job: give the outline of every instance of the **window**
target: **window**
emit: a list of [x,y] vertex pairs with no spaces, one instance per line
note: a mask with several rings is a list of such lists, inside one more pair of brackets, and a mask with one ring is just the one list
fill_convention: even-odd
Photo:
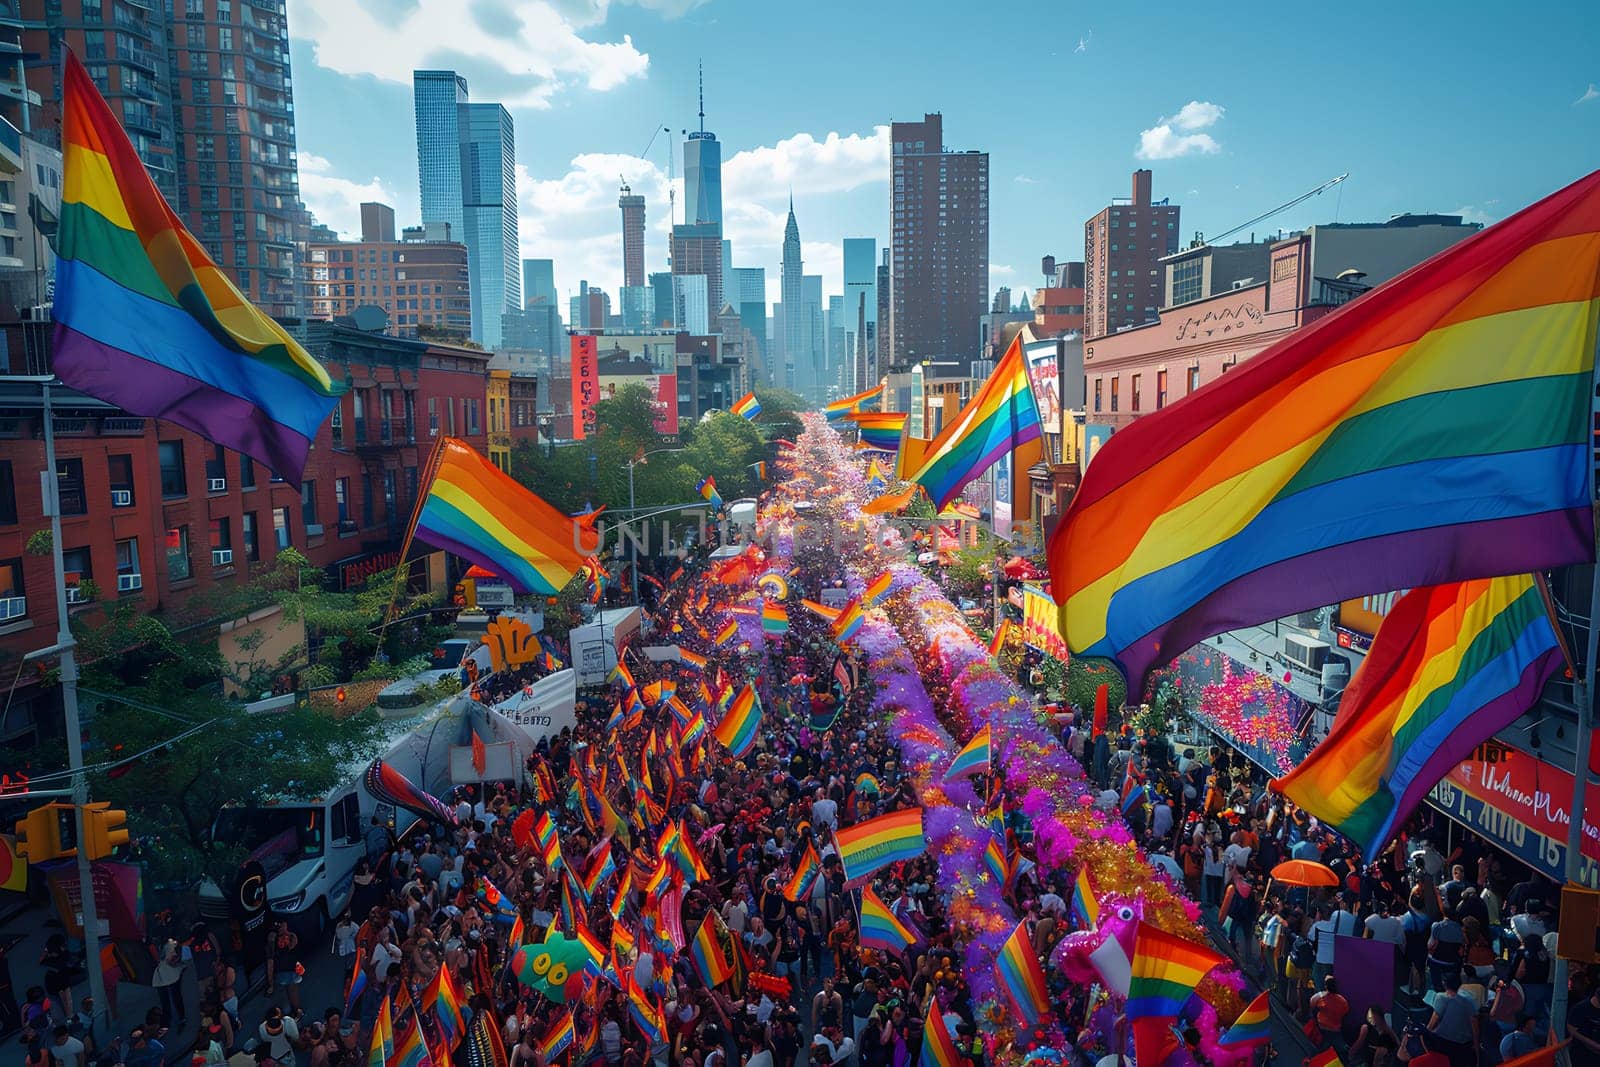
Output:
[[89,546],[81,546],[63,549],[63,572],[67,589],[69,593],[69,604],[73,602],[72,594],[78,590],[81,582],[87,579],[92,579],[92,561]]
[[116,541],[117,587],[119,593],[136,591],[142,587],[142,577],[137,537]]
[[1200,387],[1200,371],[1198,366],[1187,368],[1187,378],[1186,395],[1194,392]]
[[1156,384],[1157,389],[1156,404],[1157,411],[1164,408],[1167,398],[1167,370],[1158,370]]
[[242,545],[247,557],[250,561],[258,561],[260,556],[256,514],[252,512],[245,512],[241,519],[241,533]]
[[405,467],[405,489],[406,493],[405,500],[408,507],[414,505],[417,498],[418,486],[418,468],[413,465]]
[[1142,374],[1134,374],[1131,380],[1131,410],[1137,412],[1141,410],[1142,378]]
[[338,522],[342,525],[349,521],[350,517],[348,496],[349,492],[349,477],[342,477],[335,480],[335,491]]
[[212,518],[210,525],[210,546],[212,553],[212,565],[218,567],[232,566],[233,560],[230,519],[226,517]]
[[17,513],[12,461],[0,461],[0,525],[12,525],[17,523]]
[[1119,376],[1114,375],[1111,379],[1110,392],[1110,411],[1115,412],[1119,411]]
[[21,560],[15,558],[0,561],[0,624],[26,616],[27,609]]
[[362,476],[362,499],[361,503],[362,509],[362,527],[370,527],[374,525],[374,499],[372,475],[364,472]]
[[184,497],[187,493],[182,441],[160,441],[158,447],[162,492],[164,498]]
[[166,547],[167,575],[170,582],[184,581],[192,577],[192,567],[189,551],[189,527],[185,524],[166,530]]
[[1102,393],[1103,379],[1097,377],[1094,382],[1094,410],[1101,411],[1103,406],[1102,401]]
[[290,509],[286,507],[273,508],[273,522],[275,543],[278,549],[285,549],[292,545],[290,526]]
[[342,449],[344,445],[343,422],[343,407],[342,403],[333,408],[330,423],[331,444],[334,449]]
[[83,464],[81,458],[57,459],[57,489],[61,516],[73,516],[86,514],[87,506],[83,475]]
[[240,481],[241,489],[256,489],[256,482],[253,458],[240,454]]
[[303,523],[309,528],[318,524],[314,480],[305,480],[301,487],[301,506]]
[[133,478],[132,457],[128,454],[114,454],[108,456],[108,465],[112,507],[131,507],[135,501]]
[[479,401],[475,398],[466,398],[464,402],[465,408],[465,419],[468,435],[474,435],[480,432],[479,419]]

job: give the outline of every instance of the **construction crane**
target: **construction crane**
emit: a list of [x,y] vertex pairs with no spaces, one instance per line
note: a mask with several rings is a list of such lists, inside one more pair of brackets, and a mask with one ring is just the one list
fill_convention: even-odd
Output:
[[1317,187],[1240,224],[1208,240],[1197,230],[1192,247],[1201,247],[1208,244],[1218,244],[1224,239],[1240,232],[1320,194],[1346,180],[1350,176],[1347,171],[1323,183]]

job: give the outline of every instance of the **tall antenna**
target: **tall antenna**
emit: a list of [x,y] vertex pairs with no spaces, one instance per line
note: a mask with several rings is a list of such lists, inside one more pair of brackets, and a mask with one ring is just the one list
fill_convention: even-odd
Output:
[[705,132],[704,125],[704,114],[703,67],[703,61],[698,63],[699,81],[699,130],[702,134]]

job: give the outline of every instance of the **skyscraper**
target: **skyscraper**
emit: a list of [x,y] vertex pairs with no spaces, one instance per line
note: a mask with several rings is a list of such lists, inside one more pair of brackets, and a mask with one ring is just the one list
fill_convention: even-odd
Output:
[[532,306],[540,302],[556,306],[557,296],[553,273],[553,259],[523,259],[523,292],[525,306]]
[[775,385],[775,371],[766,334],[766,315],[765,267],[734,267],[725,284],[727,299],[739,314],[743,328],[749,331],[754,349],[749,354],[752,358],[752,366],[759,366],[763,372],[763,383]]
[[[874,238],[845,238],[843,242],[844,326],[847,336],[845,342],[845,362],[851,365],[843,381],[846,393],[859,392],[868,387],[866,383],[876,381],[875,360],[876,325],[878,317],[877,281],[878,269],[876,242]],[[866,343],[866,365],[859,365],[857,358],[863,339]],[[864,300],[866,338],[861,338],[862,326],[858,321]]]
[[674,276],[700,276],[705,278],[705,286],[692,289],[695,294],[703,292],[704,297],[694,296],[705,301],[703,312],[694,314],[694,322],[713,322],[725,301],[722,268],[722,244],[719,225],[713,221],[693,224],[678,224],[671,228],[671,269]]
[[780,293],[783,307],[783,340],[780,359],[776,362],[777,386],[802,392],[810,378],[806,370],[809,357],[808,319],[802,310],[803,267],[799,232],[791,195],[782,248]]
[[1164,273],[1159,259],[1178,250],[1179,206],[1151,199],[1152,173],[1148,168],[1133,171],[1130,199],[1118,198],[1085,223],[1086,280],[1084,306],[1084,336],[1092,340],[1123,328],[1155,320],[1164,297]]
[[643,287],[645,283],[645,255],[644,250],[646,202],[644,196],[632,193],[628,185],[623,183],[618,202],[622,218],[624,287]]
[[699,129],[689,133],[684,143],[685,219],[687,223],[715,223],[720,227],[722,220],[722,208],[720,144],[713,133],[704,129],[703,68],[700,83]]
[[808,367],[810,371],[810,378],[802,392],[809,399],[820,401],[825,398],[829,379],[829,358],[822,291],[822,279],[820,275],[806,274],[802,276],[801,299],[805,321],[806,342],[809,352]]
[[474,340],[492,350],[500,344],[503,313],[521,308],[521,276],[518,267],[518,220],[515,183],[515,145],[512,118],[501,104],[470,104],[466,80],[452,71],[414,71],[420,194],[424,222],[449,221],[452,237],[468,246],[471,281]]
[[989,198],[987,152],[952,152],[943,147],[941,114],[931,113],[920,122],[892,123],[892,308],[886,364],[901,365],[927,360],[960,362],[966,368],[978,355],[978,322],[988,306]]

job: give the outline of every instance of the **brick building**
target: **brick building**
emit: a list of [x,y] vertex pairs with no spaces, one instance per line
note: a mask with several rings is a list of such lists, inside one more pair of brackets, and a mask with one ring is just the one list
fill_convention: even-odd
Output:
[[1131,198],[1117,198],[1085,224],[1085,266],[1084,333],[1091,339],[1154,320],[1165,294],[1161,259],[1177,250],[1180,208],[1165,200],[1151,200],[1152,172],[1142,168],[1133,172]]
[[[309,318],[326,319],[352,315],[359,305],[380,306],[388,315],[391,333],[415,338],[423,330],[451,335],[463,340],[470,337],[472,327],[467,248],[459,242],[421,239],[394,240],[393,210],[382,204],[363,204],[362,209],[363,231],[361,241],[310,242],[306,267]],[[407,229],[407,236],[425,231]]]

